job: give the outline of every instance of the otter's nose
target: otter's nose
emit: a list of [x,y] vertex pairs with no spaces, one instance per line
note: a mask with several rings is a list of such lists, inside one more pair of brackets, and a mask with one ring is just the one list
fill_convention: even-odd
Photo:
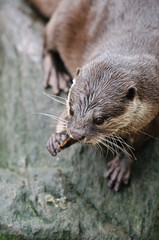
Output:
[[70,133],[73,139],[78,140],[78,141],[83,139],[83,136],[80,134],[73,131],[70,131]]

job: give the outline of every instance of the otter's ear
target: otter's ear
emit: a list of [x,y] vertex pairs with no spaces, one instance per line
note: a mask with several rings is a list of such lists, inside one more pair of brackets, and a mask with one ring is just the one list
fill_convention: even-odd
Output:
[[77,68],[76,71],[76,76],[78,76],[80,74],[81,70],[81,68]]
[[127,99],[132,100],[134,99],[137,94],[137,90],[135,86],[129,86],[126,91],[126,95]]

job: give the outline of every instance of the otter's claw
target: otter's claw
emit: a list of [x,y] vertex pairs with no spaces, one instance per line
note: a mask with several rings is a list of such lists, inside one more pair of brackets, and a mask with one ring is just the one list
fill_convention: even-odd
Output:
[[110,167],[109,169],[104,175],[105,178],[109,178],[110,179],[107,185],[108,185],[109,188],[114,188],[115,191],[118,191],[120,188],[122,183],[123,184],[128,185],[130,177],[130,173],[132,162],[132,161],[129,157],[124,154],[122,154],[117,156],[107,165]]
[[52,156],[56,156],[58,152],[60,152],[62,149],[61,145],[67,140],[68,136],[60,133],[54,133],[54,135],[53,133],[48,141],[46,146],[48,150]]
[[51,87],[53,88],[53,92],[55,95],[59,94],[60,90],[65,91],[63,92],[68,92],[70,86],[71,81],[69,75],[62,71],[58,70],[56,62],[53,57],[51,53],[47,53],[44,58],[44,68],[45,76],[44,87],[46,88]]

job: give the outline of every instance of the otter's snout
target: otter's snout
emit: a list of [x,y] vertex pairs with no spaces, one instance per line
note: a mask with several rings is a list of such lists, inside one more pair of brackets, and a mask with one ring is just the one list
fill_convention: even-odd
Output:
[[70,131],[70,134],[72,138],[78,141],[83,139],[84,137],[82,134],[76,131]]

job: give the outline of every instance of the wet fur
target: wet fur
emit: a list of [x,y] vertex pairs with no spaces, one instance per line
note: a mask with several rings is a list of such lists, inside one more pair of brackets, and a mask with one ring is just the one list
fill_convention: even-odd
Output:
[[[150,138],[159,134],[159,0],[102,0],[79,0],[75,1],[69,0],[52,0],[56,7],[52,16],[46,28],[45,35],[45,46],[44,55],[58,53],[64,65],[74,80],[74,83],[70,89],[67,106],[62,116],[67,122],[66,129],[59,120],[57,128],[57,132],[66,131],[69,135],[73,132],[84,137],[82,141],[86,143],[96,144],[102,138],[116,134],[127,140],[136,149],[141,147]],[[98,126],[93,121],[98,117],[104,117],[105,121],[102,125]],[[122,180],[117,180],[116,190],[118,190]],[[128,171],[127,179],[123,181],[127,182],[130,175]],[[70,109],[75,113],[71,117]],[[111,178],[110,187],[114,183]],[[80,67],[77,75],[75,70]],[[122,157],[124,161],[128,161],[128,159]]]
[[[33,3],[40,5],[40,9],[44,9],[44,5],[48,4],[48,1],[52,2],[51,7],[54,5],[53,13],[45,31],[45,53],[50,52],[58,52],[64,64],[71,75],[76,78],[76,83],[72,88],[70,92],[70,101],[75,110],[76,125],[71,125],[76,129],[83,118],[83,125],[90,125],[95,115],[104,114],[110,118],[109,121],[105,121],[102,134],[109,135],[114,132],[118,132],[122,135],[125,135],[119,130],[123,128],[134,136],[139,134],[138,130],[145,129],[149,126],[151,121],[157,117],[159,110],[159,16],[159,0],[134,0],[123,1],[107,0],[103,1],[89,0],[88,1],[82,0],[75,1],[69,0],[63,0],[59,1],[55,0],[32,0]],[[130,87],[136,88],[136,95],[133,101],[129,101],[126,97],[127,92]],[[81,72],[79,76],[75,76],[77,67],[81,67]],[[88,106],[89,113],[85,115]],[[90,130],[90,139],[93,135]],[[99,133],[97,128],[95,134]],[[60,121],[57,128],[59,130]],[[65,112],[69,112],[68,108]]]
[[[94,61],[84,66],[78,76],[75,77],[76,81],[71,88],[68,100],[75,112],[71,123],[68,128],[72,130],[80,128],[81,134],[86,136],[90,135],[89,139],[94,143],[93,137],[97,138],[98,134],[102,134],[108,136],[116,132],[125,137],[121,131],[122,129],[133,134],[133,135],[146,126],[158,115],[159,105],[159,88],[157,87],[158,81],[158,72],[156,71],[158,62],[154,59],[138,58],[135,63],[129,59],[123,57],[120,61],[116,56],[113,58],[106,61],[104,56],[98,58]],[[102,126],[94,126],[93,121],[98,116],[106,117],[106,120]],[[135,96],[132,100],[127,98],[127,94],[130,88],[134,88],[136,92]],[[145,71],[141,72],[144,63],[146,66]],[[150,90],[155,89],[153,96]],[[146,82],[146,75],[149,80]],[[126,137],[128,138],[133,137],[131,135]],[[137,62],[137,66],[133,66],[136,64]]]

